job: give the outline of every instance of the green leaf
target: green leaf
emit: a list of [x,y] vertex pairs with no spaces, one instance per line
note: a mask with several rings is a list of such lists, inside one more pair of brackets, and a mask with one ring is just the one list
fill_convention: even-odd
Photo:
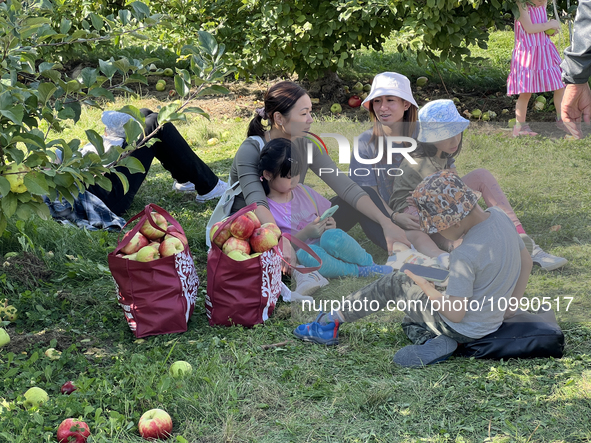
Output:
[[123,186],[123,191],[125,195],[128,192],[129,188],[129,183],[127,177],[122,173],[118,171],[114,171],[115,175],[117,175],[118,176]]
[[93,27],[97,30],[101,30],[103,27],[104,23],[103,19],[96,14],[94,13],[90,13],[90,17]]
[[16,214],[19,219],[22,220],[26,221],[32,218],[36,213],[37,212],[33,204],[29,203],[23,203],[19,204],[16,210]]
[[188,107],[190,108],[185,108],[183,112],[186,113],[196,113],[200,115],[201,115],[209,120],[210,119],[209,114],[202,110],[201,108],[197,107]]
[[4,176],[0,176],[0,193],[2,196],[7,195],[10,191],[10,183]]
[[98,74],[97,69],[95,69],[87,67],[82,70],[79,77],[83,78],[82,79],[82,83],[88,88],[96,83],[97,78]]
[[134,15],[138,20],[142,20],[145,18],[150,16],[150,11],[149,7],[145,4],[139,1],[135,1],[129,5],[133,8],[133,9],[135,13]]
[[10,109],[0,109],[0,114],[9,119],[16,124],[20,125],[22,122],[24,114],[24,109],[22,105],[18,105],[13,107]]
[[131,116],[141,124],[142,128],[145,128],[145,118],[143,114],[141,113],[139,109],[131,105],[127,105],[117,111],[120,112],[127,114]]
[[136,157],[130,156],[123,158],[119,163],[120,166],[123,166],[127,167],[132,174],[137,173],[144,173],[145,169],[143,165],[140,160],[139,161]]
[[[67,118],[71,119],[76,123],[80,119],[81,113],[81,106],[79,102],[70,102],[68,103],[64,103],[64,109],[58,113],[58,116],[63,119]],[[66,117],[62,117],[62,113],[68,116]]]
[[175,85],[175,89],[179,95],[179,96],[183,97],[189,94],[190,91],[189,86],[184,79],[177,75],[174,79]]
[[148,83],[146,77],[140,74],[134,73],[136,74],[132,74],[125,80],[124,84],[133,83],[141,83],[147,85],[148,85]]
[[123,25],[127,25],[131,19],[132,17],[132,15],[130,11],[128,10],[119,10],[118,12],[118,16]]
[[91,144],[95,147],[97,151],[100,156],[104,155],[104,149],[103,138],[95,131],[91,129],[85,131],[87,137]]
[[200,44],[205,50],[209,55],[213,56],[216,54],[218,47],[217,43],[214,37],[210,33],[203,31],[199,31],[199,38]]
[[67,34],[71,28],[72,22],[69,20],[65,18],[62,18],[60,25],[60,33],[65,34]]
[[[0,210],[0,236],[5,231],[7,224],[8,221],[4,214]],[[17,369],[19,368],[15,368],[13,369]]]
[[106,61],[99,59],[99,67],[101,72],[110,80],[117,71],[117,67],[113,64],[115,63],[108,61]]
[[171,115],[172,115],[176,113],[179,107],[176,103],[172,103],[160,109],[158,116],[158,121],[160,124],[164,124],[166,122],[171,121],[170,119]]
[[45,195],[49,193],[49,188],[44,174],[40,173],[37,171],[32,171],[25,175],[24,180],[24,184],[27,188],[30,193],[36,195]]
[[126,136],[126,142],[130,145],[134,143],[144,132],[142,125],[134,119],[129,119],[124,125]]
[[44,83],[40,83],[38,87],[39,99],[42,104],[45,105],[49,99],[53,96],[53,94],[57,89],[57,88],[53,83],[43,82]]
[[71,174],[66,172],[61,172],[63,173],[59,173],[54,177],[54,181],[58,186],[58,190],[60,188],[59,187],[68,188],[74,183],[74,178]]
[[4,213],[7,218],[11,218],[16,211],[18,202],[17,197],[14,193],[10,192],[3,196],[4,197],[0,200],[0,204]]
[[[97,97],[104,97],[110,100],[114,100],[114,96],[111,91],[101,87],[97,87],[88,91],[88,95],[90,96]],[[95,102],[94,105],[95,107],[99,107],[98,106]]]

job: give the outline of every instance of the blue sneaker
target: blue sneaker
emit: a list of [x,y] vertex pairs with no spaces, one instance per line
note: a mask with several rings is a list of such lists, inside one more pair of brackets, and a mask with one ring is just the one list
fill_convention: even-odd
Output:
[[323,324],[320,322],[322,318],[328,314],[325,313],[320,313],[314,322],[299,325],[293,332],[296,337],[304,341],[312,342],[329,346],[338,344],[338,331],[340,324],[338,320],[336,320]]

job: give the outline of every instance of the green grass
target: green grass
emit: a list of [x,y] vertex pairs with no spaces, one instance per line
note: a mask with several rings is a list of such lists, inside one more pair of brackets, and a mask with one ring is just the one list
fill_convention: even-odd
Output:
[[[203,308],[206,280],[205,225],[216,203],[197,205],[192,196],[171,192],[172,177],[156,161],[126,218],[141,210],[148,203],[156,203],[169,211],[186,230],[201,282],[200,295],[188,332],[136,341],[125,322],[107,266],[106,254],[116,246],[118,234],[67,228],[50,221],[11,222],[0,240],[0,253],[8,263],[11,253],[33,252],[47,263],[54,276],[35,287],[30,279],[19,283],[15,276],[23,271],[5,263],[0,270],[0,291],[19,309],[19,319],[9,327],[13,343],[0,351],[0,441],[21,442],[55,441],[56,426],[66,417],[82,417],[89,423],[95,442],[140,442],[136,426],[141,413],[156,406],[168,410],[175,424],[173,440],[195,442],[578,442],[591,441],[588,419],[591,412],[591,329],[589,325],[591,269],[591,199],[587,168],[591,155],[588,142],[539,138],[527,140],[509,138],[505,130],[471,127],[456,165],[460,173],[484,166],[497,177],[526,230],[546,250],[570,259],[567,267],[548,274],[535,268],[526,293],[527,297],[574,296],[572,312],[557,312],[566,337],[565,358],[497,361],[454,358],[440,365],[419,370],[402,369],[391,364],[394,352],[409,343],[398,324],[401,315],[375,316],[341,327],[341,344],[333,349],[300,343],[290,333],[300,320],[310,318],[282,303],[268,323],[252,328],[209,328]],[[206,120],[190,117],[188,123],[177,125],[199,155],[221,176],[226,175],[248,124],[224,119]],[[80,125],[67,127],[63,138],[84,138],[84,128],[102,131],[99,110],[85,109]],[[352,292],[367,281],[349,278],[334,281],[317,296],[328,299]],[[30,386],[40,386],[50,394],[50,402],[38,409],[25,410],[22,395]],[[194,372],[185,379],[170,379],[167,369],[175,359],[192,363]],[[357,227],[352,232],[380,263],[386,255],[364,239]],[[72,379],[80,389],[70,396],[59,395],[60,385]],[[51,346],[63,351],[61,359],[53,362],[42,354]],[[313,176],[308,181],[328,197],[331,192]],[[157,109],[158,102],[131,100],[129,104]],[[264,351],[261,345],[287,341],[287,345]],[[216,135],[222,142],[210,148],[205,141]],[[326,125],[351,124],[331,117]],[[490,64],[499,64],[504,60],[501,51]],[[553,225],[561,225],[560,231],[549,231]],[[109,109],[124,105],[122,100]]]

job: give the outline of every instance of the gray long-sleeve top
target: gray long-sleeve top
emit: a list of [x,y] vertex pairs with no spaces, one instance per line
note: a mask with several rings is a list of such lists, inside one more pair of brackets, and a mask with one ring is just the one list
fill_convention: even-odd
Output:
[[[230,182],[234,183],[239,179],[243,194],[236,196],[232,209],[232,213],[254,202],[268,208],[268,202],[260,178],[258,170],[260,147],[258,141],[248,137],[240,146],[235,156],[230,173]],[[337,166],[327,154],[315,148],[313,152],[313,161],[309,166],[306,161],[307,155],[306,139],[297,139],[293,144],[293,148],[299,150],[299,157],[304,160],[301,166],[300,180],[302,184],[309,168],[317,175],[346,202],[355,207],[359,198],[367,194],[343,172],[337,173]]]
[[565,58],[561,64],[563,81],[568,84],[579,84],[586,83],[591,76],[591,0],[579,0],[573,31],[572,44],[564,52]]

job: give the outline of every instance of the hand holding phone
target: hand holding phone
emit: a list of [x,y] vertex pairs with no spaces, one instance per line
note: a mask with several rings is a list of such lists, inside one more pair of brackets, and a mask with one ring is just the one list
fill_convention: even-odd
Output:
[[319,220],[322,221],[330,217],[338,210],[339,206],[337,205],[336,205],[329,208],[321,215]]

